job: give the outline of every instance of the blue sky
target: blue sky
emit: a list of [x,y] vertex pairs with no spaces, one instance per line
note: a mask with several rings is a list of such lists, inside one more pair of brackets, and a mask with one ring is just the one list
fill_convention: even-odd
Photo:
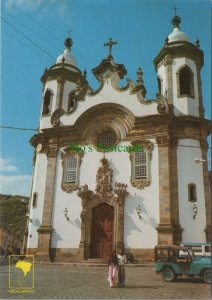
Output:
[[[128,72],[126,77],[136,81],[136,71],[140,65],[144,73],[144,83],[147,90],[147,99],[153,99],[157,90],[156,74],[154,69],[153,60],[164,44],[164,39],[172,30],[171,20],[174,14],[174,5],[178,8],[177,13],[181,18],[181,30],[187,34],[192,43],[198,37],[205,56],[205,64],[201,73],[203,85],[203,99],[207,117],[210,118],[211,88],[211,2],[206,0],[160,1],[140,0],[8,0],[1,2],[1,46],[1,125],[28,128],[37,128],[40,114],[42,86],[40,79],[46,66],[51,66],[62,52],[64,47],[63,42],[68,35],[69,29],[74,43],[71,51],[76,58],[78,66],[83,72],[86,67],[88,74],[88,80],[92,87],[97,87],[98,83],[92,74],[91,69],[97,66],[107,54],[107,49],[102,45],[111,37],[119,43],[113,47],[113,56],[116,62],[124,64]],[[1,186],[0,193],[29,195],[31,182],[33,148],[28,142],[34,131],[24,131],[4,129],[1,132]]]

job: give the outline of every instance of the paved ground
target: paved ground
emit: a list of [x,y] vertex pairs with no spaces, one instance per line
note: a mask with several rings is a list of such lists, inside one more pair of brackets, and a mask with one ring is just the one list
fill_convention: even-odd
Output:
[[1,299],[87,299],[210,299],[210,285],[204,284],[197,278],[182,278],[173,283],[167,283],[163,281],[160,275],[155,274],[154,267],[148,266],[126,266],[126,288],[115,288],[111,289],[107,281],[107,266],[93,266],[71,265],[41,265],[35,264],[35,289],[34,294],[27,294],[15,295],[8,294],[8,265],[0,266],[1,286]]

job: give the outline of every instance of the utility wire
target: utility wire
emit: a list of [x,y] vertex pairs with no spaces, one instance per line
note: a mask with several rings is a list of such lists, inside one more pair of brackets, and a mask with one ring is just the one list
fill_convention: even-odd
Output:
[[19,130],[26,131],[38,131],[38,129],[23,128],[8,126],[0,125],[0,128],[7,129]]
[[42,54],[38,52],[34,49],[20,40],[18,39],[13,35],[5,30],[2,30],[2,32],[4,32],[15,40],[22,44],[33,51],[34,53],[38,54],[38,55],[43,57],[44,58],[53,61],[48,57],[47,57]]
[[[44,30],[56,38],[61,42],[63,42],[59,37],[51,32],[45,27],[38,22],[36,21],[32,18],[26,14],[16,6],[14,4],[10,3],[10,5],[20,12],[20,13],[35,23],[39,26]],[[6,3],[6,0],[5,1]]]
[[16,31],[23,36],[34,45],[47,55],[54,61],[54,57],[47,52],[36,43],[32,40],[29,38],[23,33],[14,26],[9,22],[2,17],[1,18],[1,19]]
[[28,26],[21,22],[15,17],[11,14],[7,12],[3,9],[2,10],[2,11],[11,17],[23,27],[24,27],[29,31],[30,31],[36,35],[41,39],[47,42],[49,43],[47,44],[50,44],[58,51],[62,50],[58,48],[51,42],[46,40],[46,36],[45,38],[40,35],[39,33],[32,29]]

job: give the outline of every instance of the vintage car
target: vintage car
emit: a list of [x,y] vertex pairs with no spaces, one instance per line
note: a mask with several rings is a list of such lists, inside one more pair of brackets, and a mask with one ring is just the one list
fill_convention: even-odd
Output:
[[162,274],[164,281],[170,282],[175,280],[177,276],[187,275],[187,277],[200,276],[205,283],[211,283],[211,257],[207,257],[195,256],[192,251],[192,248],[183,246],[168,246],[155,246],[155,261],[156,273]]
[[184,242],[180,244],[182,245],[180,246],[184,246],[192,248],[192,250],[196,257],[197,256],[211,256],[211,244],[207,243],[200,243],[188,242]]

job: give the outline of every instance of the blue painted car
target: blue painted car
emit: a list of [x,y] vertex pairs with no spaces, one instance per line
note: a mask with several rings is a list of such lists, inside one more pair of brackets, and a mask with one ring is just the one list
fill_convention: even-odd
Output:
[[169,246],[155,246],[155,266],[157,274],[162,274],[163,280],[167,282],[174,281],[178,276],[187,275],[187,277],[196,276],[200,276],[205,283],[211,283],[211,257],[207,257],[195,256],[192,251],[192,248],[181,246]]

